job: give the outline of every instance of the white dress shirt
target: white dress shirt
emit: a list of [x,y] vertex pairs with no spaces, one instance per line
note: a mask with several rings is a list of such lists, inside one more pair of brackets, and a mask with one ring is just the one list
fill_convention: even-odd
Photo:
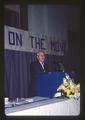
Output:
[[40,62],[41,65],[45,73],[44,64],[45,63]]

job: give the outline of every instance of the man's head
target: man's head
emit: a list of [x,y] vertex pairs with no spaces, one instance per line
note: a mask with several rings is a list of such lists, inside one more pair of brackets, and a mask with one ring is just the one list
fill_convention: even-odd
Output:
[[37,54],[37,58],[39,62],[44,62],[45,60],[45,53],[43,51],[39,51]]

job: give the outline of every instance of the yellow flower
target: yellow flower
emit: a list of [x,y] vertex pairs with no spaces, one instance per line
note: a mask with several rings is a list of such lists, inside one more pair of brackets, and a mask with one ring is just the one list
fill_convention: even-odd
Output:
[[75,92],[75,89],[71,89],[71,91],[74,95]]
[[[80,96],[80,84],[75,84],[74,81],[73,83],[71,79],[66,80],[64,77],[63,82],[58,88],[57,91],[63,90],[63,91],[66,95],[67,96],[70,98],[75,98]],[[54,95],[57,96],[57,94]]]
[[79,89],[75,88],[75,93],[79,93]]
[[66,87],[62,84],[58,87],[57,91],[62,90],[66,89],[64,88]]
[[67,88],[67,89],[64,90],[64,91],[68,97],[71,93],[71,90]]

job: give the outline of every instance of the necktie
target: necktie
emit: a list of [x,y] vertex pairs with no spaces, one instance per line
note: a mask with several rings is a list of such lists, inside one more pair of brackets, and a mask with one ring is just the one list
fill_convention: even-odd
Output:
[[42,66],[45,73],[45,71],[44,62],[43,64],[42,62]]

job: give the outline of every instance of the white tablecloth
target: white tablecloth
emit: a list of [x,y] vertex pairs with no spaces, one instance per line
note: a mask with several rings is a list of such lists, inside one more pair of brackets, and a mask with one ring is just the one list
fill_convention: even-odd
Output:
[[23,110],[19,111],[16,111],[11,113],[5,114],[8,116],[63,116],[61,115],[68,116],[78,116],[80,113],[80,97],[78,100],[74,99],[69,99],[58,102],[56,100],[56,102],[43,105],[36,107]]

